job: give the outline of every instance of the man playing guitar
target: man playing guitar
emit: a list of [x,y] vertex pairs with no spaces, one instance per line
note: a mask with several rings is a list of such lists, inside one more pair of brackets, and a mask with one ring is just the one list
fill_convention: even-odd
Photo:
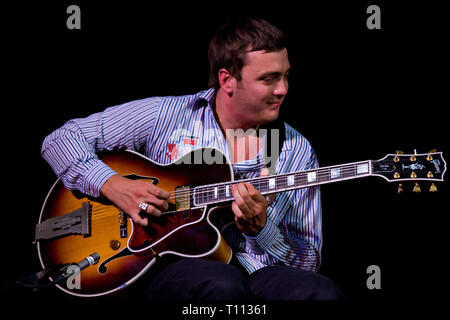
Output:
[[[264,157],[265,139],[257,133],[260,128],[277,120],[282,102],[288,92],[288,76],[290,68],[286,39],[282,32],[264,20],[244,18],[233,21],[220,28],[211,40],[209,48],[210,75],[209,90],[182,97],[154,97],[122,104],[82,119],[71,120],[48,136],[42,145],[42,154],[67,188],[94,197],[102,197],[108,199],[129,216],[135,224],[144,227],[149,226],[151,218],[159,218],[170,206],[170,193],[157,185],[142,180],[123,177],[98,158],[97,153],[122,149],[138,151],[157,163],[169,164],[198,147],[211,147],[220,150],[232,162],[234,179],[269,175],[269,169]],[[342,295],[331,280],[317,273],[321,260],[321,207],[319,186],[290,191],[267,198],[251,184],[242,182],[232,186],[230,191],[234,199],[231,205],[235,223],[221,231],[233,251],[233,259],[227,264],[201,258],[178,258],[151,273],[143,285],[146,299],[272,299],[338,299]],[[278,157],[271,164],[271,172],[282,173],[319,168],[316,156],[308,141],[288,124],[281,123],[284,136]],[[233,134],[238,130],[245,134]]]

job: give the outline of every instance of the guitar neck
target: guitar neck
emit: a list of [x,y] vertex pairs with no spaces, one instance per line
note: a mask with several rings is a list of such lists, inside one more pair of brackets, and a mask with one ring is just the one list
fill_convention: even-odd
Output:
[[250,183],[263,195],[309,187],[329,183],[365,177],[372,175],[372,160],[358,162],[320,168],[304,171],[261,177],[207,185],[196,187],[194,190],[194,206],[202,206],[212,204],[217,204],[232,201],[234,200],[231,190],[231,185],[243,182]]

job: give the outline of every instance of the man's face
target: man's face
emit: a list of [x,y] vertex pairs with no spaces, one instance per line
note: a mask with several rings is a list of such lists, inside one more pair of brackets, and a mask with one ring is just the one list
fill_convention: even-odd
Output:
[[241,71],[241,80],[237,81],[233,94],[233,99],[237,108],[236,113],[242,119],[246,122],[258,124],[271,122],[278,117],[280,107],[288,91],[288,74],[290,67],[286,48],[276,52],[256,51],[247,53],[246,62]]

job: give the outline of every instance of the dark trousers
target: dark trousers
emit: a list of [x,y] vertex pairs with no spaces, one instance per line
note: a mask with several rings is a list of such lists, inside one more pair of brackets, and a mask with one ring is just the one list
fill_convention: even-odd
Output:
[[140,297],[150,301],[161,300],[328,300],[341,299],[342,295],[340,291],[331,280],[320,274],[288,266],[270,266],[262,268],[250,275],[236,262],[228,264],[211,260],[197,258],[195,259],[185,258],[166,264],[149,278],[141,280],[138,287]]

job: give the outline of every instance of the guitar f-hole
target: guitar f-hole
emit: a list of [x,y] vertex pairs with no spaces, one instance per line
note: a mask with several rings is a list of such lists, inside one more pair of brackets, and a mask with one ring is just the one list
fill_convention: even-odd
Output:
[[130,255],[133,253],[127,248],[125,248],[116,254],[110,257],[101,263],[98,268],[98,272],[101,274],[105,274],[106,273],[108,269],[107,270],[106,264],[118,258]]
[[137,175],[133,173],[133,174],[124,175],[123,177],[133,180],[151,180],[154,185],[156,185],[158,184],[160,180],[156,177],[152,177],[146,176]]

